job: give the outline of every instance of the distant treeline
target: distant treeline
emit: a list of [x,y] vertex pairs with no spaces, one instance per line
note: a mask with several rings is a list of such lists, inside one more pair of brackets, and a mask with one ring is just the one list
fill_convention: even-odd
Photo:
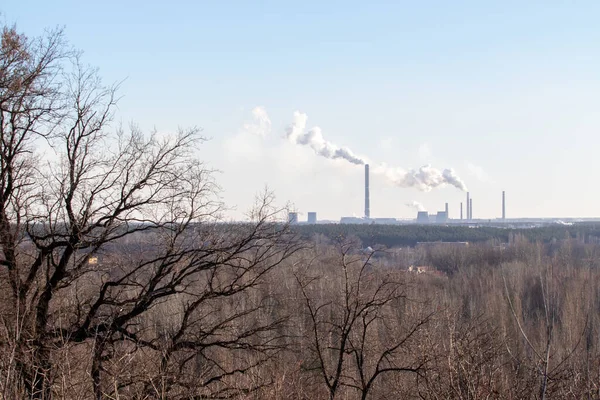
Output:
[[398,225],[332,224],[302,225],[294,226],[293,229],[305,238],[311,238],[317,234],[323,235],[329,239],[344,238],[351,236],[359,237],[364,246],[383,245],[388,247],[405,246],[414,246],[419,242],[446,241],[465,241],[477,243],[493,240],[508,242],[510,237],[520,236],[534,242],[542,242],[546,243],[567,238],[578,238],[588,242],[597,243],[600,239],[600,223],[582,223],[571,225],[555,225],[543,227],[526,229],[497,228],[493,227],[476,227],[428,225]]

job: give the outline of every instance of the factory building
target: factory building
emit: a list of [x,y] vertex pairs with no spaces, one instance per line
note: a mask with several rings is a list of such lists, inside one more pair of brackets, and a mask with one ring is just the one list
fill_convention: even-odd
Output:
[[341,224],[370,224],[371,220],[369,219],[357,217],[343,217],[339,220]]
[[369,220],[375,224],[389,225],[398,223],[398,220],[395,218],[374,218]]

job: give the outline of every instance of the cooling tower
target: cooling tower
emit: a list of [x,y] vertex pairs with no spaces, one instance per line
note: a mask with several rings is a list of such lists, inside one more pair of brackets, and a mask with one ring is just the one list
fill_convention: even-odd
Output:
[[417,217],[416,222],[420,224],[426,224],[430,222],[429,217],[429,215],[427,211],[419,211],[417,215]]

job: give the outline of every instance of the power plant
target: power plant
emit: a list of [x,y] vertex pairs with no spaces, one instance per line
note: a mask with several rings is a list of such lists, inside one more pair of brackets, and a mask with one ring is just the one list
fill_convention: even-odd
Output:
[[[474,214],[472,193],[468,191],[466,184],[452,168],[439,169],[427,164],[417,168],[401,168],[381,162],[373,171],[376,176],[395,187],[418,190],[422,192],[426,192],[439,187],[453,187],[466,194],[466,200],[460,201],[459,209],[455,208],[458,204],[444,202],[444,210],[430,213],[417,201],[405,204],[418,212],[416,219],[405,219],[373,217],[370,200],[370,167],[366,157],[353,152],[350,148],[338,145],[325,139],[322,130],[319,126],[307,127],[307,115],[299,111],[294,111],[293,120],[285,129],[286,138],[292,143],[299,146],[305,146],[313,151],[315,155],[331,160],[342,160],[350,165],[364,167],[364,195],[364,211],[359,211],[358,201],[352,200],[354,215],[350,217],[341,217],[339,223],[368,224],[399,224],[422,223],[459,224],[470,226],[486,225],[511,226],[518,224],[530,224],[567,223],[583,221],[600,221],[600,218],[515,218],[507,219],[505,191],[502,191],[502,200],[500,212],[490,219],[480,218],[476,219]],[[306,221],[298,221],[297,215],[290,214],[288,220],[292,223],[335,223],[339,221],[317,221],[316,214],[310,212]],[[460,211],[455,218],[451,218],[450,209]],[[481,215],[486,211],[483,206]]]
[[[466,220],[463,207],[463,202],[460,202],[460,219],[450,219],[450,204],[446,201],[443,211],[438,211],[434,214],[429,214],[420,203],[414,201],[405,205],[418,209],[416,220],[400,220],[393,218],[371,218],[370,195],[370,187],[369,164],[364,164],[364,217],[342,217],[339,223],[356,224],[404,224],[408,223],[427,224],[459,224],[464,223],[468,224],[476,222],[473,216],[473,199],[470,192],[466,192]],[[502,195],[502,221],[505,221],[505,193],[503,190]],[[308,223],[315,223],[313,219],[309,217]],[[477,223],[483,222],[478,219]],[[484,222],[491,222],[491,219]]]
[[[470,191],[466,191],[466,203],[460,202],[458,218],[450,218],[451,203],[444,202],[444,209],[430,214],[419,202],[406,203],[407,206],[417,209],[416,219],[379,218],[371,216],[369,164],[364,164],[364,216],[341,217],[338,223],[347,224],[432,224],[478,226],[484,225],[493,226],[513,226],[526,227],[539,226],[551,223],[567,223],[572,219],[532,218],[506,219],[506,191],[501,191],[501,205],[500,216],[492,219],[475,219],[473,209],[473,198]],[[293,224],[335,223],[338,221],[318,221],[316,212],[307,212],[308,217],[306,221],[299,221],[297,212],[290,212],[288,216],[288,223]],[[573,221],[600,221],[600,219],[573,219]]]
[[[443,224],[470,223],[474,221],[473,214],[473,199],[470,192],[466,192],[466,220],[464,219],[463,208],[463,202],[460,203],[460,219],[450,219],[450,205],[447,201],[444,205],[444,210],[431,215],[417,202],[407,203],[407,206],[418,208],[416,220],[412,220],[413,223],[422,224],[430,224],[428,223]],[[407,220],[401,221],[394,218],[375,218],[371,217],[370,197],[370,187],[369,164],[364,164],[364,217],[342,217],[340,223],[357,224],[390,224],[411,223]],[[503,193],[503,217],[504,215],[504,191]],[[311,223],[310,217],[308,222]]]
[[[443,211],[431,214],[431,218],[423,206],[415,201],[407,206],[415,208],[418,213],[417,222],[431,221],[436,223],[453,224],[474,224],[491,223],[492,219],[485,220],[481,218],[475,219],[473,208],[473,200],[472,193],[467,191],[467,186],[456,172],[451,168],[439,169],[427,164],[420,167],[410,169],[397,167],[383,163],[379,163],[377,168],[372,171],[377,177],[396,187],[414,189],[424,192],[440,187],[453,187],[466,193],[466,203],[460,202],[460,212],[451,219],[450,209],[456,210],[455,205],[445,202]],[[358,213],[358,207],[354,216],[341,218],[340,223],[379,223],[383,224],[408,223],[414,223],[415,220],[399,220],[395,218],[381,218],[373,216],[370,199],[370,166],[366,157],[353,152],[350,148],[338,145],[325,139],[321,128],[317,126],[307,127],[307,115],[297,110],[293,115],[293,121],[285,129],[287,139],[292,143],[299,146],[308,146],[317,156],[332,160],[342,160],[350,165],[364,167],[364,211]],[[515,220],[506,220],[505,192],[503,190],[501,214],[493,219],[494,223],[502,222],[511,223]],[[309,214],[306,223],[317,223],[316,214]],[[289,221],[295,223],[300,223],[296,217],[290,216]],[[336,221],[326,221],[335,223]]]
[[506,222],[506,195],[505,191],[502,191],[502,199],[501,218],[475,220],[473,216],[473,198],[470,192],[466,193],[467,198],[466,217],[463,213],[463,202],[459,202],[459,219],[451,219],[449,215],[449,203],[445,203],[444,211],[438,211],[435,215],[431,215],[426,211],[421,210],[417,213],[417,217],[414,221],[418,224],[427,224],[431,223],[442,224],[468,224],[472,223],[481,224],[486,224],[501,222]]

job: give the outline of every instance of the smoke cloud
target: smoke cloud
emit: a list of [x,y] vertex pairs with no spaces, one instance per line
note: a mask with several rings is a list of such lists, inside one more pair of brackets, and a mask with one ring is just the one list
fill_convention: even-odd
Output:
[[272,124],[267,112],[265,108],[261,106],[256,106],[252,111],[253,121],[245,123],[243,126],[244,131],[264,138],[270,134]]
[[321,128],[317,127],[313,127],[305,133],[307,116],[306,114],[295,111],[293,123],[286,129],[287,138],[293,143],[311,147],[315,153],[329,159],[343,159],[353,164],[362,165],[366,163],[364,159],[356,155],[349,149],[345,147],[339,147],[324,139]]
[[[463,191],[467,190],[465,183],[460,179],[453,169],[440,170],[428,165],[421,166],[420,168],[407,170],[400,168],[390,167],[383,164],[371,170],[376,174],[384,176],[394,185],[406,188],[415,188],[422,191],[427,192],[439,186],[449,184]],[[353,164],[360,165],[366,164],[367,160],[358,156],[346,147],[339,147],[324,139],[321,128],[313,127],[306,132],[307,115],[296,110],[293,117],[293,123],[286,128],[286,136],[292,143],[311,147],[316,154],[329,159],[343,159]]]
[[375,173],[383,175],[391,182],[397,186],[407,188],[414,188],[426,192],[430,191],[435,188],[445,184],[449,184],[463,191],[467,190],[465,183],[460,179],[452,169],[445,169],[441,171],[429,165],[424,165],[417,169],[406,170],[399,168],[394,168],[383,165],[375,168]]
[[405,204],[406,206],[414,209],[418,211],[426,211],[425,207],[420,203],[416,201],[413,201]]
[[467,191],[467,187],[465,183],[459,178],[453,169],[444,169],[443,174],[444,179],[447,183],[452,185],[461,190],[466,192]]

